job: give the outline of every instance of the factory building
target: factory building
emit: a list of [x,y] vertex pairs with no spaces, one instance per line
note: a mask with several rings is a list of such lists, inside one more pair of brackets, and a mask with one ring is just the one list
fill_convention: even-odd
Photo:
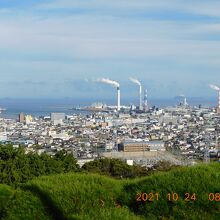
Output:
[[129,152],[135,152],[152,151],[165,151],[165,145],[163,141],[144,141],[129,140],[125,140],[125,141],[119,144],[118,147],[118,151]]
[[166,144],[162,141],[154,140],[156,141],[149,141],[150,152],[151,151],[165,151],[166,150],[165,145]]

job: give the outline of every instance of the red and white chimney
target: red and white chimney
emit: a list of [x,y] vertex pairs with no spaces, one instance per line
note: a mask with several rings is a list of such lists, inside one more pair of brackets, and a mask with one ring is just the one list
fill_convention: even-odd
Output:
[[117,87],[117,110],[120,111],[121,107],[120,101],[121,99],[120,91],[120,87]]
[[219,111],[220,109],[220,90],[218,91],[219,95],[218,108]]

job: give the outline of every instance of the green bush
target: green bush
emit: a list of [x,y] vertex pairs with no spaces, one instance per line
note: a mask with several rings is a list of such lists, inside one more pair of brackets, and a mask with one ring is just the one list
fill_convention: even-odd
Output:
[[81,168],[85,171],[96,173],[109,176],[116,178],[132,178],[136,177],[145,176],[149,173],[146,167],[142,167],[138,165],[131,166],[126,164],[126,163],[118,159],[97,159],[99,160],[92,161],[85,164],[83,164],[85,165]]

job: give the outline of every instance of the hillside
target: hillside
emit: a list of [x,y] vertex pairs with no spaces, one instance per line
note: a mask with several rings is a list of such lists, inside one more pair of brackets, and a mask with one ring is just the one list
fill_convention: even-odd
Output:
[[[0,213],[3,219],[95,219],[177,219],[220,219],[220,195],[216,194],[214,195],[209,193],[220,193],[220,164],[216,163],[214,164],[185,168],[180,168],[167,172],[157,173],[147,177],[131,180],[117,180],[94,174],[67,174],[44,177],[37,178],[25,184],[19,189],[13,189],[5,185],[0,185],[0,197],[1,201],[0,205],[1,211]],[[147,193],[150,199],[155,201],[136,202],[137,193]],[[178,193],[179,197],[178,201],[168,201],[168,193]],[[153,198],[148,194],[153,191]],[[185,197],[189,197],[188,201],[184,201]],[[146,199],[146,194],[141,198]],[[209,199],[214,200],[218,201],[209,201]],[[169,199],[172,200],[172,194]],[[176,195],[174,195],[174,200],[176,199]],[[187,193],[191,195],[184,195]]]

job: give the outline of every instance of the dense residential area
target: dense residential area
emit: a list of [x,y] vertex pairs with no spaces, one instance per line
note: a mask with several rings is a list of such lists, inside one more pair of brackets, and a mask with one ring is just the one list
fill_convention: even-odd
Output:
[[10,119],[0,119],[0,142],[3,144],[12,144],[15,149],[21,145],[25,146],[25,153],[34,152],[38,154],[46,153],[48,155],[53,156],[58,152],[64,150],[77,159],[79,165],[81,166],[85,163],[98,158],[116,158],[121,159],[132,165],[135,163],[147,166],[152,166],[160,161],[168,161],[177,165],[188,165],[196,163],[199,161],[209,161],[213,159],[217,160],[220,156],[219,145],[220,147],[220,138],[219,134],[220,128],[220,116],[214,109],[198,107],[179,106],[161,109],[152,108],[145,112],[141,113],[135,113],[134,111],[108,112],[94,112],[69,115],[62,113],[53,113],[49,116],[44,116],[37,118],[21,113],[16,120]]
[[66,115],[62,113],[53,113],[49,116],[44,116],[37,118],[20,113],[17,120],[1,118],[0,171],[0,219],[96,219],[130,219],[156,219],[160,218],[187,219],[216,219],[219,215],[219,193],[215,193],[219,186],[219,135],[219,125],[220,115],[212,108],[194,108],[179,106],[178,107],[160,109],[152,108],[143,113],[131,111],[111,112],[101,112],[72,115]]

